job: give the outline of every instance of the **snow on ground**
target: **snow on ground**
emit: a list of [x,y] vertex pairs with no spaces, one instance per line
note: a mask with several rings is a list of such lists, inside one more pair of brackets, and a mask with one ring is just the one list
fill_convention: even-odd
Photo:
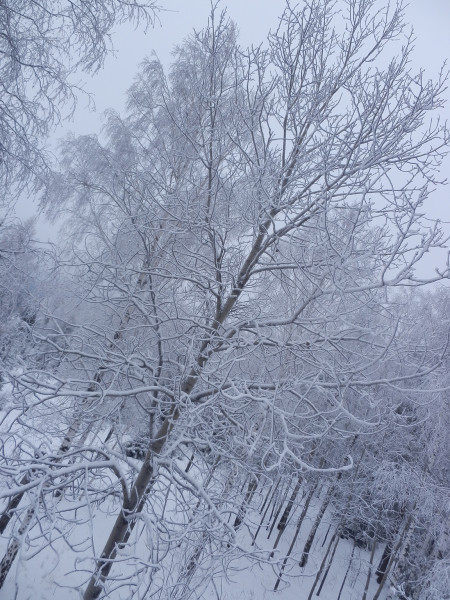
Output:
[[[119,498],[112,495],[100,503],[86,504],[84,495],[77,491],[78,495],[55,503],[55,507],[48,507],[39,524],[34,522],[0,593],[1,600],[78,600],[92,569],[92,547],[99,554],[119,509]],[[238,544],[249,551],[256,550],[265,560],[259,563],[245,555],[231,562],[227,574],[217,574],[212,584],[205,588],[200,585],[196,588],[196,573],[192,579],[193,593],[189,598],[207,600],[307,600],[317,572],[334,530],[332,508],[327,510],[318,530],[307,566],[303,569],[299,567],[298,560],[311,527],[323,499],[323,495],[313,500],[303,523],[293,552],[286,565],[278,592],[273,591],[280,565],[290,546],[304,499],[300,493],[273,559],[267,560],[279,530],[275,527],[269,540],[266,522],[261,528],[254,547],[250,543],[262,518],[257,510],[250,511],[237,536]],[[113,574],[122,576],[126,580],[136,566],[142,570],[142,581],[148,578],[149,566],[158,555],[159,549],[152,546],[152,534],[159,527],[158,514],[163,514],[175,530],[186,514],[176,514],[181,500],[165,493],[163,481],[154,495],[151,514],[146,515],[146,521],[136,527],[130,546],[120,557],[121,563],[114,566]],[[354,548],[352,540],[340,539],[335,556],[321,593],[317,596],[317,586],[312,598],[322,600],[337,600],[340,592],[340,600],[361,600],[367,576],[370,552],[366,549]],[[4,410],[0,412],[1,434],[10,441],[12,433],[21,427],[16,411],[8,411],[4,390],[1,399]],[[162,559],[166,567],[172,562],[175,571],[180,561],[186,561],[186,550],[176,549]],[[130,599],[130,588],[120,586],[108,596],[111,600]],[[0,540],[1,557],[6,549],[11,529],[18,529],[14,519]],[[37,428],[27,432],[30,448],[43,442]],[[136,587],[133,599],[151,598],[142,585]],[[263,489],[254,497],[253,506],[260,506],[267,490]],[[373,598],[378,586],[372,574],[368,598]],[[374,568],[378,565],[383,549],[380,544],[374,558]],[[56,503],[64,518],[62,522],[54,520]],[[139,468],[139,462],[131,459],[127,466]],[[384,591],[379,600],[385,600],[388,592]],[[180,459],[180,466],[184,466],[185,459]],[[97,480],[96,485],[101,487],[102,481]],[[221,566],[218,560],[214,568]]]

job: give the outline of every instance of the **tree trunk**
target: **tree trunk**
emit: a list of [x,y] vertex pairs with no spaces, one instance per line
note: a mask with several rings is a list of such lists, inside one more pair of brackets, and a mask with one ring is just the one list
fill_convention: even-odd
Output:
[[[14,514],[15,509],[19,506],[25,492],[23,492],[13,496],[9,501],[0,519],[0,535],[3,533],[11,520]],[[28,475],[25,475],[20,482],[20,485],[27,485],[30,480]]]
[[354,540],[352,551],[346,571],[340,588],[337,600],[340,600],[344,586],[348,576],[348,574],[352,564],[355,550],[356,546],[356,542]]
[[287,554],[284,560],[274,587],[274,591],[277,591],[281,578],[289,557],[291,553],[296,541],[302,524],[309,507],[312,498],[316,489],[317,485],[316,483],[311,489],[307,497],[301,514],[298,520],[296,530],[292,541]]
[[317,592],[316,595],[319,596],[321,592],[329,573],[330,568],[336,552],[338,544],[339,544],[340,538],[339,532],[337,530],[336,535],[336,536],[331,554],[329,559],[328,564]]
[[406,521],[403,531],[399,534],[397,542],[393,548],[384,572],[380,581],[378,578],[379,586],[373,598],[373,600],[378,600],[384,586],[388,577],[390,571],[399,551],[403,544],[406,538],[413,519],[411,514]]
[[292,510],[293,505],[296,498],[302,482],[302,478],[299,478],[289,500],[287,505],[279,522],[277,527],[279,531],[276,539],[271,553],[270,558],[273,558],[274,554],[279,542],[282,535],[285,530],[288,519],[290,514]]
[[248,485],[246,493],[243,501],[236,516],[233,526],[236,530],[240,526],[255,492],[258,486],[259,481],[257,476],[252,476]]
[[372,574],[373,562],[377,544],[375,535],[374,537],[373,544],[372,548],[369,562],[369,566],[367,575],[366,582],[363,595],[362,600],[367,600],[367,595],[370,583],[371,576]]
[[[278,485],[281,479],[282,478],[279,478],[277,484],[275,486],[269,502],[266,505],[266,507],[262,516],[261,519],[260,523],[253,537],[252,541],[252,545],[255,545],[256,539],[259,532],[264,522],[264,520],[277,492]],[[270,495],[268,493],[267,497]],[[266,498],[266,502],[267,502],[267,498]]]
[[302,478],[299,478],[293,491],[283,514],[278,524],[277,528],[280,530],[284,530],[285,528],[295,500],[297,496],[302,482]]
[[406,596],[408,596],[408,586],[407,582],[408,578],[407,567],[408,567],[407,558],[410,548],[411,540],[413,533],[412,522],[404,534],[402,543],[398,553],[397,554],[395,562],[391,570],[392,575],[391,579],[396,587],[406,582],[406,589],[405,587]]
[[380,584],[386,571],[392,552],[392,543],[388,542],[385,547],[383,553],[376,571],[377,579],[377,583]]
[[260,513],[264,511],[265,508],[271,494],[274,485],[278,486],[279,482],[281,478],[279,476],[277,483],[273,482],[269,485],[269,488],[261,506],[259,509],[259,511]]
[[24,519],[19,528],[17,536],[12,539],[9,544],[6,552],[0,564],[0,589],[2,588],[6,578],[12,565],[21,546],[23,538],[32,520],[35,513],[35,509],[29,508],[26,513]]
[[276,503],[274,506],[274,510],[271,515],[272,523],[270,527],[267,539],[269,539],[277,522],[285,501],[287,495],[289,490],[289,482],[285,490],[280,490],[279,499],[278,509]]
[[332,523],[330,523],[330,524],[325,535],[322,544],[321,548],[322,547],[325,545],[327,539],[332,526]]
[[185,469],[185,473],[188,473],[191,468],[193,464],[195,454],[196,453],[192,452],[191,456]]
[[329,555],[338,534],[338,529],[333,534],[322,560],[321,564],[317,573],[309,594],[307,600],[311,600],[314,591],[317,584],[318,583],[323,572]]
[[[174,406],[171,413],[164,420],[156,437],[149,446],[144,462],[128,497],[124,499],[122,507],[114,525],[83,596],[83,600],[96,600],[101,594],[117,553],[128,541],[136,523],[136,516],[142,511],[151,488],[154,475],[152,464],[152,459],[161,453],[170,434],[180,416],[180,409]],[[201,346],[196,360],[180,390],[182,396],[191,394],[198,380],[200,373],[215,350],[211,340],[205,340]],[[216,330],[221,326],[236,303],[242,291],[241,287],[233,290],[224,306],[220,315],[216,320],[214,326]],[[255,246],[244,264],[244,269],[256,250]]]
[[154,471],[152,464],[153,457],[159,455],[163,448],[168,436],[173,428],[175,423],[179,417],[179,410],[175,408],[162,424],[156,438],[151,444],[139,473],[128,497],[124,498],[121,510],[111,531],[108,539],[84,594],[84,600],[96,600],[100,595],[118,552],[127,543],[136,524],[136,517],[142,510],[153,482]]
[[334,489],[334,485],[331,485],[328,490],[325,498],[320,509],[306,542],[303,551],[299,564],[300,568],[306,566],[308,559],[310,550],[316,535],[319,526],[326,510],[331,500]]

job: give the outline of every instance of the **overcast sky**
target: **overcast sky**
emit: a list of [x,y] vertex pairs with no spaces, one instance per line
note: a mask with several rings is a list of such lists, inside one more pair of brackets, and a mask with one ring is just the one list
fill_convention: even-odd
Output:
[[[155,51],[166,67],[170,65],[172,47],[183,40],[194,29],[201,29],[206,23],[210,9],[210,0],[159,0],[159,4],[166,10],[159,15],[160,21],[145,34],[141,31],[135,31],[128,25],[117,28],[114,40],[117,55],[108,57],[104,69],[92,79],[84,77],[85,87],[95,97],[96,111],[87,110],[85,100],[81,99],[74,119],[58,130],[54,138],[61,137],[69,131],[79,134],[95,133],[100,130],[103,111],[108,108],[123,111],[126,91],[132,82],[139,64],[145,56]],[[405,17],[413,27],[417,38],[412,66],[418,69],[422,68],[432,77],[436,75],[445,60],[450,57],[450,0],[411,0]],[[238,25],[242,44],[260,43],[266,36],[267,32],[277,26],[277,17],[281,14],[286,0],[223,0],[222,5],[227,8],[229,15]],[[428,208],[430,217],[450,221],[450,186],[441,188],[435,192]],[[442,173],[450,181],[450,157],[446,158]],[[34,209],[28,200],[27,206],[22,206],[19,211],[23,217]],[[442,117],[450,119],[450,93],[448,89],[446,95],[449,100]],[[47,229],[43,223],[39,228],[40,237],[45,237]],[[450,236],[450,223],[448,229]]]
[[[91,133],[99,127],[99,113],[110,107],[122,110],[126,91],[132,82],[139,64],[145,56],[155,51],[165,66],[170,65],[172,47],[179,43],[195,29],[200,29],[206,24],[210,9],[210,0],[158,0],[165,10],[160,13],[160,23],[146,33],[134,31],[128,26],[119,27],[114,39],[117,52],[115,57],[109,56],[104,68],[95,78],[86,80],[86,86],[96,97],[97,113],[81,109],[85,103],[81,103],[74,122],[67,125],[78,133]],[[417,68],[424,68],[431,76],[435,76],[445,60],[450,57],[450,0],[411,0],[407,10],[407,20],[413,27],[417,40],[414,55],[414,62]],[[269,29],[276,27],[286,0],[222,0],[223,6],[227,8],[229,16],[238,24],[242,45],[257,44],[264,40]],[[450,117],[450,106],[446,111]],[[446,94],[450,100],[450,93]]]

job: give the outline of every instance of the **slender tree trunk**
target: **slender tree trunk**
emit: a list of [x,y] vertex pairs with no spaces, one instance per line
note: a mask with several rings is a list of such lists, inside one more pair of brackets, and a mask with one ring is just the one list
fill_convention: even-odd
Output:
[[367,600],[367,596],[371,578],[373,566],[373,562],[375,554],[377,544],[376,539],[375,535],[372,548],[370,556],[369,565],[364,592],[362,598],[362,600]]
[[272,482],[270,485],[264,500],[260,508],[259,507],[259,511],[261,514],[264,510],[271,494],[272,490],[274,486],[279,484],[280,478],[278,478],[278,482],[275,484],[272,480]]
[[289,517],[292,510],[293,505],[298,494],[302,482],[302,478],[299,478],[293,491],[290,498],[288,503],[279,522],[277,527],[280,531],[285,529]]
[[248,485],[246,493],[237,515],[235,519],[233,527],[236,529],[240,526],[244,518],[254,494],[258,486],[259,481],[257,476],[251,476],[250,481]]
[[2,588],[6,578],[13,563],[22,544],[23,538],[26,532],[27,531],[35,513],[33,508],[28,509],[22,522],[19,528],[17,536],[12,539],[9,544],[6,552],[0,564],[0,589]]
[[337,536],[338,536],[338,529],[333,534],[331,538],[325,553],[321,562],[321,564],[317,573],[314,581],[309,593],[307,600],[311,600],[314,591],[321,577],[328,559],[330,553]]
[[396,585],[404,583],[407,578],[407,558],[410,548],[411,540],[413,533],[412,521],[408,528],[403,537],[403,541],[397,554],[396,559],[394,562],[395,563],[391,569],[392,574],[391,578],[394,584]]
[[[278,485],[281,479],[280,477],[276,486],[275,484],[275,486],[269,502],[267,503],[259,525],[253,537],[252,541],[252,545],[255,545],[256,539],[259,532],[264,522],[264,520],[277,492]],[[267,497],[266,500],[267,502]]]
[[300,567],[305,567],[308,561],[309,553],[319,526],[326,510],[331,500],[334,489],[334,485],[331,485],[328,490],[319,512],[316,517],[315,521],[305,544],[301,558],[299,564]]
[[314,485],[310,490],[306,499],[299,518],[297,524],[298,530],[301,527],[309,508],[309,506],[314,495],[315,494],[317,485]]
[[[177,582],[170,595],[170,599],[174,600],[178,597],[184,597],[187,587],[192,579],[198,564],[198,561],[204,548],[204,545],[206,541],[206,533],[204,533],[202,537],[202,542],[197,547],[189,560],[188,564],[182,569],[178,577]],[[181,589],[181,594],[179,593]]]
[[340,600],[344,586],[346,581],[352,564],[356,546],[356,542],[354,540],[352,551],[346,571],[340,588],[337,600]]
[[[15,509],[18,507],[24,495],[24,492],[12,496],[7,505],[0,519],[0,534],[4,534],[3,533],[11,520],[14,514]],[[20,482],[20,485],[27,485],[30,481],[29,475],[25,475]]]
[[392,552],[392,542],[388,542],[385,547],[383,553],[376,571],[377,579],[377,583],[380,584],[383,578],[383,576],[386,571]]
[[106,580],[109,574],[118,551],[123,548],[129,539],[137,521],[136,517],[142,510],[153,482],[154,472],[152,464],[154,456],[158,456],[162,450],[169,435],[179,417],[179,412],[176,407],[162,424],[156,438],[151,444],[134,484],[128,497],[124,498],[121,510],[110,533],[102,553],[96,565],[96,569],[89,582],[84,595],[84,600],[96,600],[102,592]]
[[339,533],[341,532],[336,532],[336,536],[330,557],[329,558],[328,564],[317,592],[316,595],[319,596],[325,583],[329,573],[331,566],[333,560],[340,540],[340,536]]
[[287,495],[289,490],[289,482],[285,490],[280,493],[280,501],[278,507],[275,511],[275,515],[273,516],[272,523],[270,527],[267,539],[269,539],[272,533],[277,521],[282,509]]
[[292,541],[287,554],[284,560],[274,587],[274,591],[277,591],[283,573],[289,557],[290,556],[297,539],[302,524],[309,507],[312,498],[316,489],[317,485],[316,483],[311,489],[307,497],[301,514],[298,520],[296,530]]
[[411,514],[406,521],[403,531],[399,534],[397,542],[393,548],[387,565],[382,577],[379,581],[379,586],[372,600],[378,600],[379,597],[387,580],[390,571],[399,551],[403,544],[406,538],[413,519]]
[[332,526],[332,523],[330,523],[330,524],[325,535],[322,544],[321,548],[322,547],[325,545],[327,539]]
[[302,482],[302,478],[299,478],[289,500],[287,505],[279,522],[277,527],[279,531],[276,539],[271,553],[270,558],[272,558],[280,540],[282,535],[285,531],[287,522]]
[[191,456],[185,469],[185,473],[188,473],[191,468],[192,467],[195,454],[196,453],[192,452]]

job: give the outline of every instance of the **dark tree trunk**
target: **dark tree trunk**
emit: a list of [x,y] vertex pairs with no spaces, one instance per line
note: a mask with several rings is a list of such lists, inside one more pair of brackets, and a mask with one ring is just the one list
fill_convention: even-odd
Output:
[[412,513],[406,521],[402,532],[398,536],[397,541],[390,554],[388,561],[381,579],[381,581],[379,577],[377,580],[379,586],[373,600],[378,600],[379,597],[387,580],[389,574],[393,564],[400,550],[404,543],[405,539],[407,539],[408,532],[411,526],[412,522]]
[[332,523],[330,523],[330,524],[325,535],[323,540],[321,548],[322,547],[325,545],[325,544],[328,537],[329,533],[331,529]]
[[305,544],[299,564],[300,568],[306,566],[311,548],[312,545],[319,526],[326,510],[331,500],[334,489],[334,485],[329,487],[326,495],[318,514],[317,515],[315,521]]
[[237,515],[235,519],[233,527],[236,529],[240,526],[244,518],[254,494],[258,486],[259,482],[257,476],[252,476],[248,485],[246,493],[243,501],[240,507]]
[[390,541],[385,547],[382,557],[376,571],[377,583],[380,584],[386,571],[392,552],[392,544]]
[[[12,497],[9,501],[0,519],[0,534],[3,534],[5,530],[12,518],[15,510],[19,505],[23,497],[24,493],[19,493]],[[28,475],[25,475],[20,482],[20,485],[27,485],[30,480]]]
[[17,537],[14,537],[9,544],[6,552],[0,564],[0,589],[2,588],[6,578],[19,550],[24,536],[32,520],[35,513],[35,510],[31,508],[26,513],[24,519],[19,528]]
[[372,548],[369,562],[369,566],[367,575],[366,582],[363,595],[362,600],[367,600],[367,596],[370,583],[371,576],[372,574],[373,562],[377,544],[376,541],[376,537],[374,537],[373,544]]
[[332,547],[332,551],[324,574],[318,590],[316,594],[318,596],[319,596],[325,583],[329,573],[331,566],[333,560],[340,540],[340,537],[339,532],[336,532],[336,537],[334,541],[334,545]]
[[296,530],[292,541],[287,554],[284,560],[274,587],[274,591],[277,591],[283,573],[289,557],[290,556],[296,541],[304,519],[317,486],[316,483],[311,489],[306,499],[303,507],[302,512],[298,520]]
[[185,469],[185,473],[188,473],[191,468],[192,467],[195,454],[194,451],[191,455],[191,456]]
[[[269,502],[267,503],[259,525],[253,537],[252,544],[253,545],[255,545],[256,539],[261,528],[263,526],[264,520],[277,492],[277,486],[276,484],[272,494]],[[278,484],[280,482],[281,478],[278,480]],[[269,494],[268,493],[267,497],[269,496]],[[267,502],[267,498],[266,499]]]
[[332,536],[325,553],[322,560],[321,564],[317,573],[309,594],[307,600],[311,600],[314,591],[321,577],[328,559],[330,553],[337,536],[339,535],[337,529]]
[[272,558],[280,540],[282,535],[285,530],[287,522],[293,507],[296,498],[302,482],[302,478],[299,478],[289,500],[287,505],[279,522],[277,527],[279,531],[273,547],[272,554],[271,552],[270,558]]
[[272,490],[275,484],[276,486],[279,484],[280,478],[279,478],[277,483],[276,484],[272,481],[270,485],[264,500],[263,499],[263,503],[259,509],[259,511],[260,513],[264,511],[265,508],[271,494]]
[[355,550],[356,546],[356,542],[354,540],[352,551],[346,571],[340,588],[337,600],[340,600],[344,586],[348,576],[353,560]]
[[280,495],[280,499],[277,510],[275,506],[274,505],[275,513],[275,514],[272,513],[271,518],[273,514],[273,516],[272,523],[270,527],[267,539],[269,539],[277,522],[285,501],[289,490],[289,482],[285,490],[281,491]]
[[153,457],[159,455],[175,423],[179,417],[179,411],[175,408],[171,416],[166,417],[154,441],[147,452],[144,462],[128,497],[124,498],[121,510],[110,533],[102,553],[97,563],[95,571],[90,580],[83,596],[84,600],[96,600],[102,592],[106,580],[119,550],[123,548],[129,539],[137,521],[136,517],[142,510],[152,486],[154,473],[152,465]]
[[302,478],[299,478],[289,500],[287,505],[279,522],[277,527],[280,531],[285,529],[288,519],[292,510],[293,505],[297,496],[302,482]]

